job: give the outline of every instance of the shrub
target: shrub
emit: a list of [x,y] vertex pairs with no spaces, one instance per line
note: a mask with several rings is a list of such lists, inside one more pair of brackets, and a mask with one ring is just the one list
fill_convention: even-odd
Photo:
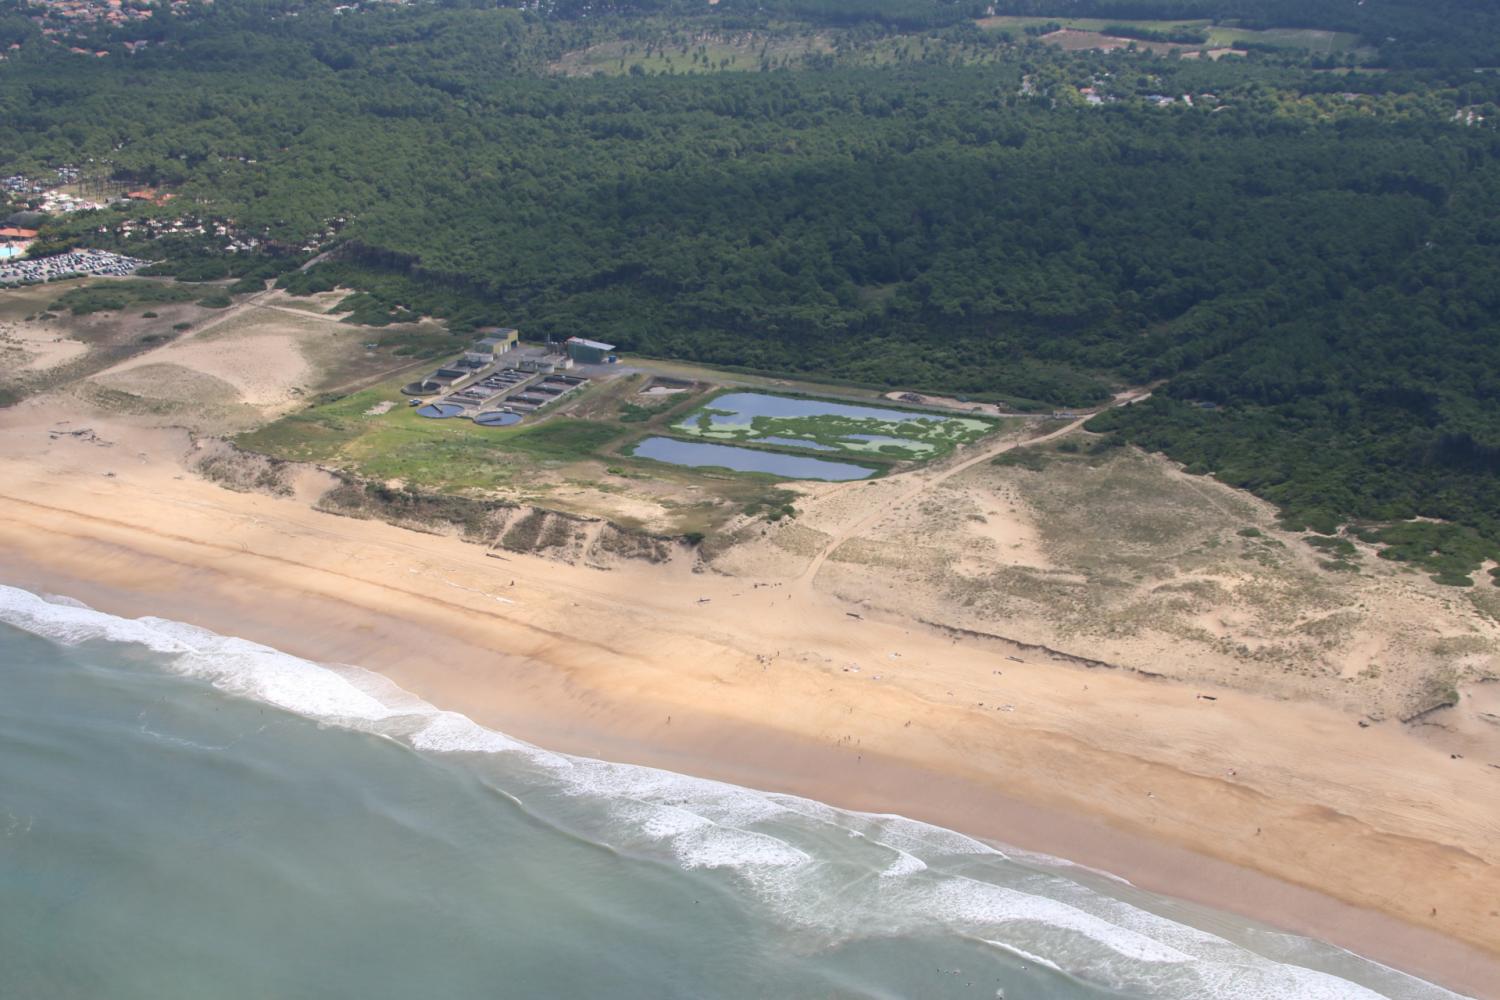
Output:
[[253,276],[246,276],[236,281],[227,288],[228,293],[234,295],[260,293],[265,290],[265,279]]
[[1002,467],[1012,467],[1032,471],[1043,471],[1050,463],[1050,459],[1042,452],[1035,448],[1020,447],[1004,452],[993,460],[991,464]]

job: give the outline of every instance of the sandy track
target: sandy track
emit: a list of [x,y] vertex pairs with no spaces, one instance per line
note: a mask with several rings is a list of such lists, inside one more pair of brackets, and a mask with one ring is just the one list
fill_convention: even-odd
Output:
[[[829,532],[830,538],[797,579],[797,583],[803,590],[810,591],[819,571],[830,557],[841,545],[869,528],[896,508],[904,505],[973,467],[1014,449],[1049,442],[1076,430],[1096,415],[1095,410],[1049,433],[1021,440],[1004,438],[967,456],[960,455],[948,465],[937,468],[929,467],[894,475],[887,480],[900,480],[904,487],[897,492],[884,491],[858,518]],[[1136,390],[1118,396],[1112,406],[1128,405],[1151,396],[1149,390]],[[864,485],[864,481],[855,481],[836,487],[841,491],[852,490]]]

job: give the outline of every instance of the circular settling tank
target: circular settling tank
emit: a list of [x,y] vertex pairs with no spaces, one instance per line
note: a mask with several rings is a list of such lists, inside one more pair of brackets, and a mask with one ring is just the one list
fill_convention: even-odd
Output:
[[520,414],[504,411],[490,411],[474,416],[474,422],[480,425],[489,427],[498,426],[508,426],[518,423],[522,418]]
[[464,409],[462,405],[450,403],[434,403],[425,405],[417,409],[417,414],[424,417],[433,418],[448,418],[457,416],[462,413]]

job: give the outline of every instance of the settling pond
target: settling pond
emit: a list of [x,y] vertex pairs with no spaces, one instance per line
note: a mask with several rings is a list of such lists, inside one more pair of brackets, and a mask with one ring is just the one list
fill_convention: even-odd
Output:
[[853,453],[879,453],[906,459],[928,459],[950,451],[956,446],[977,439],[995,428],[995,422],[966,416],[921,412],[800,397],[790,397],[754,392],[731,392],[710,400],[674,426],[674,430],[702,438]]
[[419,407],[416,412],[420,416],[435,419],[443,419],[455,417],[464,412],[464,408],[461,404],[443,403],[433,403]]
[[878,470],[854,464],[729,445],[689,442],[661,437],[652,437],[644,440],[632,450],[634,456],[686,467],[723,467],[733,471],[766,473],[787,479],[803,479],[841,482],[868,478]]

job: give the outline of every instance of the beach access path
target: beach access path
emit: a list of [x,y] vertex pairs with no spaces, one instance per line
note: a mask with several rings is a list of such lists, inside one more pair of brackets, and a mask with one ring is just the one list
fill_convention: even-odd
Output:
[[[881,494],[864,515],[831,531],[829,540],[816,554],[795,583],[805,591],[811,590],[818,573],[828,559],[839,547],[900,507],[958,475],[1011,450],[1050,442],[1077,430],[1101,410],[1092,410],[1052,431],[1024,439],[1005,437],[986,445],[982,444],[970,455],[962,451],[945,463],[896,474],[889,478],[902,480],[903,488],[895,492],[887,491]],[[1150,389],[1133,389],[1118,394],[1107,409],[1146,400],[1151,394]],[[834,487],[839,490],[855,489],[865,481],[854,481]]]

